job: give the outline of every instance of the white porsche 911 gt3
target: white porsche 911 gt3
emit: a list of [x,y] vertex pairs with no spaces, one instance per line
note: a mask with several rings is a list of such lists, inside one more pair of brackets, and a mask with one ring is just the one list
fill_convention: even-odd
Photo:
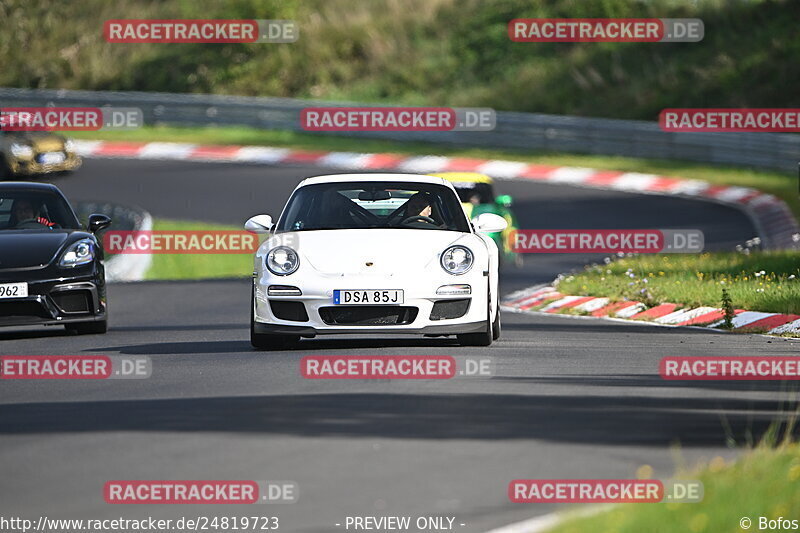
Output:
[[307,178],[296,187],[275,224],[269,215],[256,215],[247,221],[244,228],[252,232],[269,234],[255,254],[251,313],[251,343],[258,349],[280,349],[302,338],[325,334],[419,334],[433,336],[456,335],[462,345],[487,346],[500,335],[500,321],[498,301],[498,250],[494,241],[485,234],[504,230],[506,222],[502,217],[485,212],[469,222],[452,184],[439,177],[402,174],[348,174]]

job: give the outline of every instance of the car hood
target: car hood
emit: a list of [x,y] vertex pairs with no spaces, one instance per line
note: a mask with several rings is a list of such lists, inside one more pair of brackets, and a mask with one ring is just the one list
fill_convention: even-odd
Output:
[[[275,237],[296,250],[300,254],[301,262],[306,261],[312,268],[321,273],[335,275],[361,273],[366,274],[388,274],[420,271],[438,263],[439,256],[447,247],[456,243],[475,247],[482,242],[472,234],[448,231],[413,229],[355,229],[351,230],[327,230],[298,232],[279,235]],[[275,241],[268,244],[269,248],[279,243]]]
[[72,241],[70,232],[57,232],[29,230],[25,231],[3,230],[0,234],[0,269],[33,267],[48,265],[62,248],[68,240]]

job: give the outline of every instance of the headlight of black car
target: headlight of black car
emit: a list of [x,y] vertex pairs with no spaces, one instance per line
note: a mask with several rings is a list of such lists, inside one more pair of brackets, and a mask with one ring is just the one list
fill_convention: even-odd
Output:
[[95,257],[95,243],[90,239],[81,239],[68,247],[61,256],[59,263],[59,267],[71,268],[87,264],[93,261]]

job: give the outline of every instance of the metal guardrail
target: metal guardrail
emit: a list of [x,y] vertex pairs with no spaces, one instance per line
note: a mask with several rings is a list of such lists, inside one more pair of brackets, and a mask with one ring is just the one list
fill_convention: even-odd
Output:
[[[662,131],[656,123],[640,121],[587,118],[530,113],[498,112],[496,130],[485,132],[340,132],[322,134],[406,141],[427,141],[469,147],[485,147],[553,152],[564,152],[692,161],[769,169],[794,173],[800,158],[800,135],[765,133],[679,133]],[[202,125],[241,125],[267,129],[301,131],[299,116],[303,107],[359,105],[283,98],[266,98],[206,95],[132,92],[107,92],[0,88],[0,106],[101,106],[138,107],[143,111],[146,124]]]

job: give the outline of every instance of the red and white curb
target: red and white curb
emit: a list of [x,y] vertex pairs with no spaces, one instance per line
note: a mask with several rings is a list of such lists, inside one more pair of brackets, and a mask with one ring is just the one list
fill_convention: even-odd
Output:
[[[520,312],[535,312],[555,314],[569,309],[580,312],[585,316],[625,319],[666,326],[696,326],[718,328],[723,324],[724,313],[722,309],[711,307],[685,307],[671,303],[663,303],[649,308],[641,302],[632,301],[612,302],[609,298],[565,295],[550,285],[533,287],[515,292],[505,297],[501,305],[504,310]],[[749,311],[737,309],[732,322],[734,330],[757,333],[800,335],[800,315]]]
[[407,156],[399,154],[315,151],[257,146],[205,145],[164,142],[150,142],[74,141],[78,151],[83,157],[232,162],[259,164],[299,164],[353,170],[396,170],[405,172],[426,173],[448,171],[472,171],[486,174],[496,179],[520,179],[590,188],[604,189],[647,194],[682,196],[720,203],[742,209],[753,221],[765,248],[774,249],[800,248],[800,227],[788,207],[781,199],[752,188],[715,185],[701,181],[630,172],[606,171],[587,168],[553,166],[511,161],[435,156]]

